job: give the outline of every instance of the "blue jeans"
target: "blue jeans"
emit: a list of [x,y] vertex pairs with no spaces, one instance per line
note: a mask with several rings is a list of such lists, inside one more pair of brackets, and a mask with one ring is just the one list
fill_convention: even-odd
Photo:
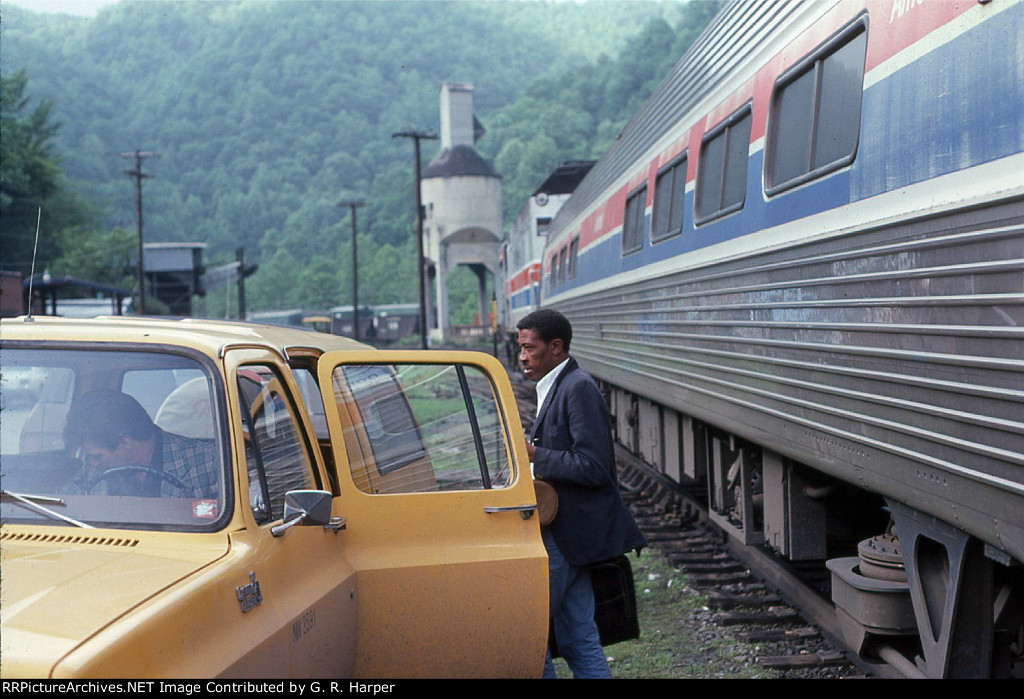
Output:
[[[594,620],[594,598],[589,567],[578,567],[566,561],[550,533],[542,527],[542,535],[549,559],[550,595],[550,614],[554,621],[555,636],[560,654],[565,659],[576,678],[583,679],[612,678],[600,641],[597,626]],[[549,651],[545,663],[544,678],[549,679],[557,678]]]

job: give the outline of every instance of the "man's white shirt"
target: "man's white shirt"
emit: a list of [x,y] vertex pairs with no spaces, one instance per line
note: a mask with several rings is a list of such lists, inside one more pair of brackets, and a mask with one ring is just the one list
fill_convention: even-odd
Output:
[[[554,368],[538,381],[536,385],[537,397],[537,417],[539,417],[541,409],[546,399],[558,377],[565,367],[569,360],[568,358]],[[531,476],[533,473],[533,463],[531,460],[530,466]]]
[[538,417],[547,397],[554,385],[558,377],[568,363],[568,358],[554,368],[538,381],[536,385],[537,397],[537,415]]

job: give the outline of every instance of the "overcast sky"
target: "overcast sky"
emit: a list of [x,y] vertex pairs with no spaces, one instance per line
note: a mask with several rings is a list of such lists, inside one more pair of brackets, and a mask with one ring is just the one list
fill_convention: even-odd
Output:
[[[95,16],[100,8],[123,1],[130,2],[138,2],[147,0],[0,0],[0,5],[9,4],[27,8],[37,12],[60,12],[83,16]],[[180,2],[197,2],[201,1],[214,2],[218,0],[176,0]]]
[[0,5],[16,5],[20,7],[26,7],[37,12],[66,12],[70,14],[80,14],[86,16],[94,16],[97,10],[104,5],[112,5],[119,0],[0,0]]
[[38,12],[61,12],[85,16],[94,16],[101,7],[115,3],[119,0],[0,0],[0,5],[14,5]]
[[[60,12],[83,16],[95,16],[99,9],[105,6],[115,4],[121,0],[0,0],[0,8],[4,5],[14,5],[30,9],[37,12]],[[183,2],[212,1],[217,0],[177,0]],[[127,2],[139,2],[144,0],[122,0]],[[583,0],[573,0],[579,2]]]

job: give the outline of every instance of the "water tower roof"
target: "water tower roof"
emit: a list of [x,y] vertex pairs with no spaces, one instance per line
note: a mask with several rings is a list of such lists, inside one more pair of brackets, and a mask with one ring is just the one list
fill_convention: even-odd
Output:
[[445,149],[424,168],[421,174],[422,178],[428,178],[462,176],[476,176],[499,177],[493,167],[476,152],[470,145],[457,145],[451,148]]

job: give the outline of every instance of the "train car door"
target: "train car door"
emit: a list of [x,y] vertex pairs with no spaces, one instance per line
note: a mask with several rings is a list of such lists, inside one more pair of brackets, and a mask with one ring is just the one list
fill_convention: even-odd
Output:
[[347,352],[327,352],[319,362],[319,383],[324,394],[341,496],[335,512],[347,520],[343,546],[358,575],[356,676],[389,677],[528,677],[541,675],[547,636],[547,564],[535,512],[536,502],[514,399],[503,368],[491,357],[479,353]]

